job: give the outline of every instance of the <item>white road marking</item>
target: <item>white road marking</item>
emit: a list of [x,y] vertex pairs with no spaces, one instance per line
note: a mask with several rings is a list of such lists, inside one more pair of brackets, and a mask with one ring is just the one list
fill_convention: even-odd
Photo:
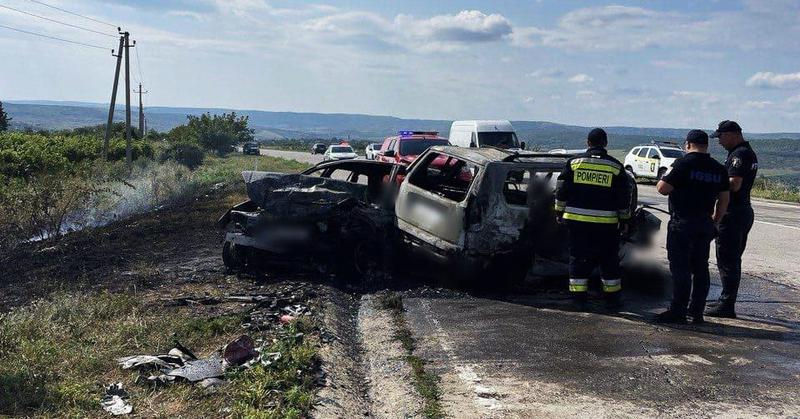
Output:
[[800,227],[791,226],[775,223],[757,220],[754,220],[754,222],[769,225],[786,228],[797,230],[800,230]]
[[458,356],[455,354],[454,345],[445,337],[448,335],[438,320],[434,317],[428,301],[422,299],[421,304],[424,310],[426,318],[432,323],[436,331],[436,335],[443,351],[455,366],[458,378],[474,392],[474,402],[479,406],[491,410],[496,410],[502,408],[502,404],[497,399],[501,397],[499,393],[493,388],[478,384],[483,381],[471,364],[465,364],[460,361]]

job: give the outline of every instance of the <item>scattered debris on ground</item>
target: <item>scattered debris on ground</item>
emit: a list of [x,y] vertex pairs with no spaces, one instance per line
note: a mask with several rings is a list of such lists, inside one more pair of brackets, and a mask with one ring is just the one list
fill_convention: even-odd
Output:
[[104,410],[112,415],[116,416],[130,414],[133,410],[133,408],[128,401],[129,397],[128,393],[123,388],[122,383],[115,383],[106,387],[106,392],[104,396],[101,400],[101,404]]

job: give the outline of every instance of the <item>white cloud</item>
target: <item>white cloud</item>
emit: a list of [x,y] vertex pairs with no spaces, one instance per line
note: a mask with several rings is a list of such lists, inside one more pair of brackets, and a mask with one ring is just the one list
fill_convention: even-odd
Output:
[[746,86],[752,87],[771,88],[783,89],[800,87],[800,72],[783,74],[770,72],[758,72],[749,78],[746,82]]
[[425,52],[445,52],[466,49],[468,45],[501,41],[509,36],[513,30],[511,24],[504,16],[497,14],[488,15],[476,10],[460,11],[454,15],[439,15],[426,19],[418,19],[409,15],[398,15],[391,20],[372,12],[354,11],[333,14],[305,21],[301,26],[309,33],[323,35],[316,40],[323,42],[334,42],[340,45],[343,43],[361,47],[368,45],[379,47],[401,47],[409,50]]
[[582,74],[577,74],[569,78],[568,81],[571,83],[576,83],[580,84],[585,83],[592,82],[594,79],[590,76],[586,74],[580,73]]
[[800,103],[800,94],[789,97],[786,101],[789,103]]
[[536,82],[545,84],[554,82],[564,76],[564,71],[556,68],[546,68],[544,69],[538,69],[534,71],[530,72],[525,75],[526,77],[534,79]]
[[774,103],[771,101],[749,101],[745,102],[745,107],[755,109],[764,109],[773,105]]
[[455,15],[439,15],[427,19],[419,20],[407,15],[398,15],[395,21],[398,31],[410,33],[415,37],[431,42],[473,43],[478,42],[492,42],[501,40],[512,33],[512,25],[505,17],[499,14],[493,14],[487,15],[477,10],[464,10]]
[[[590,51],[634,51],[649,48],[687,47],[698,46],[723,47],[747,50],[762,48],[798,50],[800,46],[794,39],[800,38],[800,22],[797,18],[798,1],[769,2],[769,8],[755,1],[746,1],[744,9],[704,14],[700,15],[627,6],[613,5],[577,9],[564,14],[553,27],[515,27],[511,37],[513,44],[522,47],[535,47],[540,46],[571,50]],[[664,61],[658,64],[672,64]]]
[[515,29],[513,39],[515,44],[521,46],[544,46],[568,49],[585,50],[637,50],[653,46],[677,45],[690,41],[697,41],[699,37],[683,17],[676,13],[654,11],[645,8],[612,5],[608,6],[579,9],[569,12],[560,18],[555,28],[549,29],[530,27]]
[[529,104],[534,102],[535,100],[534,98],[529,96],[530,97],[525,97],[523,100],[524,103]]
[[579,98],[592,98],[598,96],[598,92],[591,90],[581,90],[576,93],[576,97]]

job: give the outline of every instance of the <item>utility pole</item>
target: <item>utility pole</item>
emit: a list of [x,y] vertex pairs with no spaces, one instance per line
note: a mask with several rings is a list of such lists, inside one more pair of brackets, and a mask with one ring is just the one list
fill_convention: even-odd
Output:
[[126,149],[126,161],[129,172],[132,167],[131,133],[131,123],[130,100],[130,95],[131,91],[130,86],[130,54],[129,50],[131,46],[129,42],[129,32],[123,32],[125,51],[125,71],[126,101],[126,123],[125,127]]
[[142,94],[147,94],[149,91],[143,91],[141,83],[139,83],[139,90],[133,92],[139,94],[139,133],[140,137],[144,138],[145,134],[144,121],[144,116],[143,107]]
[[117,57],[115,74],[110,103],[108,118],[105,133],[102,153],[104,160],[107,160],[109,141],[112,127],[115,108],[115,104],[117,93],[122,56],[123,52],[122,50],[124,43],[124,37],[120,37],[119,47],[117,50],[117,54],[115,55],[112,49],[112,56]]

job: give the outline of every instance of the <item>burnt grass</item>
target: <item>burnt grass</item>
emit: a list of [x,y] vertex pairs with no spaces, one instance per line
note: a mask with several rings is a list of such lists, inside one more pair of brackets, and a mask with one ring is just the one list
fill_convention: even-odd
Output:
[[139,215],[103,227],[70,233],[59,239],[26,244],[12,253],[0,257],[3,273],[0,283],[0,313],[58,291],[77,291],[88,292],[99,290],[119,291],[134,290],[140,291],[195,281],[211,274],[224,272],[221,264],[202,263],[201,259],[218,254],[224,233],[215,226],[216,219],[232,205],[245,199],[243,187],[229,187],[207,193],[188,204]]
[[[224,417],[228,416],[305,417],[312,407],[319,369],[318,349],[320,332],[316,314],[326,286],[299,275],[285,276],[260,273],[233,274],[225,269],[220,256],[224,232],[216,227],[217,218],[233,205],[245,199],[244,184],[212,189],[188,203],[132,217],[100,228],[70,233],[57,240],[28,243],[11,254],[0,255],[0,359],[6,360],[0,368],[0,415],[45,416],[107,416],[98,403],[106,385],[120,381],[130,394],[136,416]],[[114,359],[128,355],[166,353],[177,339],[201,357],[212,353],[243,333],[272,344],[267,350],[284,352],[280,362],[269,368],[258,367],[229,377],[230,383],[212,396],[196,386],[183,383],[154,389],[133,372],[121,370]],[[302,303],[311,308],[311,314],[284,326],[273,322],[261,327],[245,329],[258,305],[225,300],[225,296],[234,294],[257,295]]]

